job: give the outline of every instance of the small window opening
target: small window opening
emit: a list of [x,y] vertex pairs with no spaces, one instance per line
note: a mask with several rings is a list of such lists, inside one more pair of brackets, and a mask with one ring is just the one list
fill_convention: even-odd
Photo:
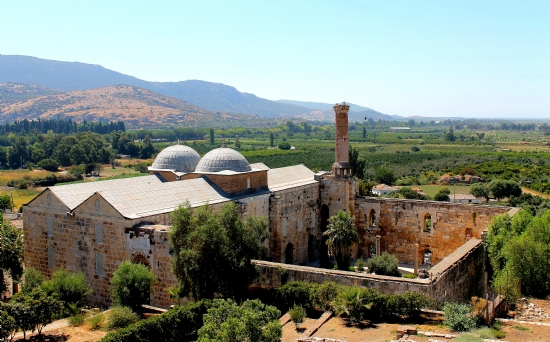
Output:
[[430,214],[426,214],[424,217],[423,227],[423,231],[426,232],[431,232],[432,228],[432,219]]

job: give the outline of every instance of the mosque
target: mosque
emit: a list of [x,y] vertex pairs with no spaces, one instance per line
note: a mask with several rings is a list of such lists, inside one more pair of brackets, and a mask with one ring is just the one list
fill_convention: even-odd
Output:
[[[57,267],[84,272],[93,289],[92,301],[97,304],[110,304],[111,277],[123,260],[146,264],[157,276],[158,280],[151,296],[151,305],[167,307],[172,303],[166,289],[177,284],[170,268],[170,259],[173,252],[169,242],[170,214],[181,204],[188,200],[192,208],[208,204],[215,210],[225,203],[231,201],[237,203],[243,216],[263,216],[269,220],[269,232],[267,260],[275,262],[300,265],[328,253],[321,237],[329,217],[341,209],[354,214],[361,240],[356,252],[358,256],[369,256],[374,250],[386,250],[397,255],[401,261],[411,261],[428,250],[435,264],[471,238],[479,238],[493,216],[507,211],[499,207],[473,206],[425,201],[395,200],[358,196],[356,181],[352,174],[348,158],[348,104],[342,103],[334,106],[336,118],[336,137],[335,160],[332,171],[315,173],[303,165],[298,165],[271,169],[262,163],[250,164],[242,154],[235,150],[225,147],[214,149],[202,157],[190,147],[178,144],[168,147],[159,153],[149,170],[149,176],[48,187],[23,208],[25,243],[25,265],[39,270],[48,277]],[[411,252],[411,242],[419,246],[416,251]],[[425,226],[429,219],[429,230]]]

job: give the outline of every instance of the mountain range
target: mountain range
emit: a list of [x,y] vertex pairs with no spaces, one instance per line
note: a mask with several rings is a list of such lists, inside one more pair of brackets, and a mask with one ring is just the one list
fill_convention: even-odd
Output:
[[[132,96],[139,93],[142,98],[144,92],[138,89],[156,93],[161,98],[160,103],[180,109],[181,114],[212,112],[237,119],[238,115],[226,113],[246,114],[266,118],[292,118],[327,121],[334,118],[331,104],[285,100],[275,101],[264,99],[252,94],[240,92],[235,88],[227,85],[197,80],[190,80],[178,82],[151,82],[110,70],[98,65],[75,62],[54,61],[27,56],[11,55],[0,55],[0,81],[3,85],[0,89],[0,109],[2,118],[9,119],[23,115],[28,116],[32,110],[34,114],[69,116],[68,112],[82,114],[83,110],[73,110],[61,105],[53,106],[55,99],[62,98],[67,102],[69,97],[60,93],[74,94],[78,99],[73,102],[80,105],[80,101],[91,103],[91,98],[100,99],[96,95],[103,92],[103,96],[114,96],[117,90],[125,90],[117,97]],[[404,120],[402,117],[387,115],[366,107],[352,105],[350,109],[350,121],[361,121],[367,118],[390,120]],[[151,120],[151,114],[158,115],[166,120],[166,114],[172,111],[166,109],[157,113],[159,106],[151,106],[148,119]],[[109,112],[103,105],[117,103],[105,101],[98,105],[96,113]],[[130,119],[130,112],[126,110],[114,116]],[[20,106],[22,111],[18,112],[12,105],[21,101],[26,103]],[[31,103],[27,101],[37,96],[48,96],[47,99],[36,100]],[[16,84],[27,85],[26,91],[17,91]],[[133,91],[129,93],[129,88],[109,88],[117,85],[129,85]],[[148,120],[133,118],[134,124],[140,124]],[[176,105],[165,97],[169,97],[182,101]],[[197,108],[193,111],[184,111],[190,106]],[[107,88],[91,92],[73,92]],[[88,95],[92,97],[85,101],[82,97]],[[137,111],[132,115],[139,115],[143,111]],[[96,114],[87,113],[90,119]],[[53,105],[46,109],[46,103]],[[144,101],[138,97],[136,101]],[[147,98],[153,98],[150,93]],[[196,120],[198,125],[202,120]],[[40,109],[44,112],[35,112]]]

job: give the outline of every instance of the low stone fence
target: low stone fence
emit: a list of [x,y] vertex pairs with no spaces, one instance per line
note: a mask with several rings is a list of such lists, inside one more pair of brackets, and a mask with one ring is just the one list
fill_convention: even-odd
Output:
[[477,239],[471,239],[442,261],[431,269],[429,279],[411,279],[352,272],[286,264],[255,260],[254,262],[258,271],[258,275],[251,287],[260,288],[272,288],[281,286],[288,282],[297,281],[320,283],[333,281],[341,285],[366,287],[375,289],[383,293],[399,294],[407,291],[423,293],[432,298],[447,301],[469,301],[472,296],[485,297],[484,247],[482,241]]

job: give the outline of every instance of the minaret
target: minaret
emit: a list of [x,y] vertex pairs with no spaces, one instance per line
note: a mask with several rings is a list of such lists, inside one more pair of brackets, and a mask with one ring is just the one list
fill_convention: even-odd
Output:
[[333,164],[332,173],[335,176],[347,177],[352,176],[351,171],[351,166],[349,162],[349,151],[348,128],[348,114],[350,106],[344,102],[340,104],[337,104],[333,107],[335,112],[336,134],[335,163]]

